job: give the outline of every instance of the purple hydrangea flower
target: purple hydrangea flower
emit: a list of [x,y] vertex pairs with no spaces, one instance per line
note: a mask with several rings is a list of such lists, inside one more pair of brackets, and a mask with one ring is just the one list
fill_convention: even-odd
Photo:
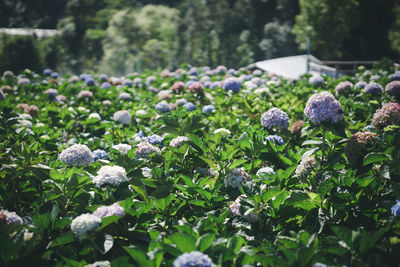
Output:
[[91,76],[85,79],[85,81],[86,85],[89,86],[94,86],[95,85],[95,81],[94,80]]
[[101,88],[103,89],[107,89],[111,88],[111,84],[108,82],[104,82],[101,84]]
[[56,72],[52,72],[54,73],[51,73],[51,77],[54,78],[58,78],[59,76],[60,75]]
[[124,208],[119,205],[118,203],[115,203],[109,206],[102,206],[96,209],[97,210],[93,212],[93,215],[97,216],[101,218],[107,217],[110,216],[124,216],[125,214]]
[[43,70],[43,75],[48,76],[51,74],[51,70],[47,68],[48,69]]
[[381,85],[380,84],[373,82],[371,82],[365,86],[363,90],[364,90],[365,93],[374,94],[379,94],[383,92],[383,89]]
[[189,102],[185,99],[183,98],[180,99],[176,100],[176,102],[175,102],[178,106],[182,106],[187,103]]
[[289,125],[289,118],[286,112],[283,111],[278,108],[275,107],[262,114],[261,121],[262,126],[271,129],[275,127],[277,127],[282,130],[287,129]]
[[122,85],[125,86],[131,87],[133,84],[133,82],[129,79],[125,79],[127,80],[124,80]]
[[168,103],[164,102],[160,102],[155,106],[156,110],[157,110],[161,112],[166,112],[170,111],[170,108]]
[[387,126],[392,125],[400,125],[400,104],[398,103],[389,103],[382,104],[382,108],[377,110],[373,116],[371,124],[376,128],[382,129]]
[[202,72],[206,72],[212,69],[208,66],[204,66],[202,69]]
[[352,89],[353,85],[354,84],[349,81],[343,81],[345,82],[340,82],[335,88],[336,93],[337,95],[347,93]]
[[119,94],[119,99],[124,100],[128,100],[132,98],[132,97],[129,93],[123,92]]
[[396,72],[390,75],[389,77],[392,81],[396,80],[400,80],[400,71],[396,71]]
[[136,87],[137,86],[142,84],[142,79],[140,77],[136,77],[133,81],[133,83]]
[[158,79],[154,76],[148,76],[146,79],[146,85],[149,85],[157,80]]
[[396,204],[393,206],[392,206],[391,210],[393,215],[397,217],[400,216],[400,200],[396,200]]
[[[162,143],[163,139],[164,138],[156,134],[153,134],[146,138],[146,140],[147,142],[153,145],[157,145]],[[143,132],[142,133],[143,135]]]
[[189,253],[185,253],[181,255],[174,261],[173,266],[176,267],[212,267],[212,261],[207,255],[202,253],[198,251],[193,251]]
[[266,137],[266,139],[274,143],[278,143],[279,145],[283,145],[284,143],[284,142],[283,138],[277,135],[270,135]]
[[23,222],[22,218],[15,213],[16,212],[11,212],[7,210],[0,210],[0,215],[4,216],[3,218],[5,219],[5,223],[8,224],[14,223],[19,224],[23,224]]
[[93,151],[93,158],[95,163],[98,159],[101,159],[108,160],[109,158],[106,152],[107,151],[105,151],[101,149],[97,149]]
[[215,109],[216,108],[212,105],[206,105],[205,106],[204,105],[202,109],[202,113],[206,114],[205,113],[213,112]]
[[226,79],[225,79],[223,83],[223,86],[224,90],[230,90],[236,93],[240,91],[241,87],[241,83],[239,79],[234,77],[230,77]]
[[186,109],[186,111],[191,111],[196,110],[196,105],[191,102],[186,102],[188,103],[184,104],[184,106]]
[[221,82],[220,81],[216,81],[212,83],[209,87],[209,89],[215,89],[219,87],[221,87]]
[[361,89],[366,88],[364,87],[368,84],[364,81],[360,81],[356,83],[354,87],[356,89]]
[[326,91],[316,94],[312,95],[308,100],[306,106],[304,110],[305,116],[310,119],[312,123],[317,124],[334,122],[335,123],[343,119],[343,111],[340,103],[336,100],[332,94]]
[[400,97],[400,81],[398,80],[394,80],[386,85],[385,90],[389,95],[397,96]]
[[215,70],[217,74],[225,74],[227,72],[227,68],[225,66],[221,65],[219,65]]

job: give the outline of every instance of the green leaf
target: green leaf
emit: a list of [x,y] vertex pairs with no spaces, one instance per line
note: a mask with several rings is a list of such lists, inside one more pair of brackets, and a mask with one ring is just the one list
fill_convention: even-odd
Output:
[[135,185],[130,184],[132,185],[130,185],[132,189],[134,189],[137,193],[143,197],[146,202],[150,201],[149,200],[147,194],[147,193],[144,187],[140,187]]
[[71,243],[75,241],[75,237],[73,233],[71,232],[67,232],[58,237],[53,241],[51,241],[50,248],[56,247],[61,245],[65,245]]
[[364,163],[363,161],[364,166],[369,164],[377,162],[381,162],[385,160],[389,160],[390,158],[390,156],[383,153],[372,152],[368,154],[364,157]]
[[141,267],[154,266],[150,260],[148,260],[146,254],[142,251],[137,248],[132,246],[131,247],[123,246],[124,250],[131,256],[131,258],[135,260]]
[[208,233],[203,235],[197,240],[196,245],[197,249],[202,252],[203,252],[208,248],[210,247],[215,238],[216,234],[212,233]]
[[186,234],[176,233],[169,237],[169,239],[170,239],[175,243],[177,248],[182,252],[190,252],[196,250],[196,241],[193,237]]
[[246,162],[246,160],[244,159],[238,159],[240,160],[235,160],[229,167],[229,169],[233,169]]

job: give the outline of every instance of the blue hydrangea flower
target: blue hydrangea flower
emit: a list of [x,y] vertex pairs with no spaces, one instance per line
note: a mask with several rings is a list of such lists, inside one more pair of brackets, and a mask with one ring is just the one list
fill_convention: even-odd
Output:
[[52,74],[51,72],[51,77],[54,78],[58,78],[59,74],[57,72],[53,72]]
[[381,85],[380,84],[373,82],[371,82],[365,86],[363,90],[364,90],[365,93],[374,94],[379,94],[383,92],[383,89]]
[[147,142],[153,145],[158,145],[162,143],[163,139],[164,138],[156,134],[153,134],[151,135],[146,138]]
[[86,85],[89,86],[94,86],[95,85],[95,81],[94,80],[91,76],[85,79],[85,81]]
[[213,82],[209,87],[209,89],[215,89],[221,86],[221,82],[217,81],[215,82]]
[[106,151],[99,149],[97,149],[93,151],[93,158],[95,162],[99,159],[101,159],[108,160],[109,158],[106,152]]
[[223,86],[224,90],[230,90],[236,93],[237,92],[239,92],[241,88],[241,83],[239,79],[234,77],[230,77],[226,79],[225,79],[223,83]]
[[184,106],[188,112],[189,111],[196,110],[196,105],[191,102],[186,102],[188,103],[184,104]]
[[51,70],[47,68],[47,70],[46,68],[43,72],[44,75],[49,76],[51,74]]
[[202,253],[198,251],[193,251],[189,253],[185,253],[181,255],[174,261],[173,266],[176,267],[212,267],[212,261],[207,255]]
[[397,217],[400,216],[400,200],[396,200],[396,204],[393,206],[392,206],[391,210],[393,215]]
[[101,84],[101,88],[104,89],[109,89],[111,86],[112,85],[108,82],[104,82]]
[[208,66],[204,66],[202,69],[202,72],[205,72],[210,70],[212,69]]
[[215,110],[215,107],[212,105],[206,105],[205,106],[204,105],[202,109],[202,113],[205,113],[203,114],[211,112]]
[[289,125],[289,118],[286,112],[283,111],[278,108],[275,107],[262,114],[261,121],[262,126],[267,128],[270,129],[276,127],[277,127],[282,130],[287,129]]
[[270,135],[266,137],[266,139],[274,143],[278,143],[279,145],[283,145],[284,143],[283,139],[281,139],[283,138],[277,135]]
[[170,111],[170,108],[168,103],[164,102],[160,102],[155,106],[156,110],[157,110],[161,112],[166,112]]
[[89,74],[83,74],[85,73],[81,74],[80,75],[79,77],[81,81],[84,81],[88,78],[92,76]]
[[393,81],[394,80],[400,80],[400,71],[396,71],[396,72],[390,75],[389,74],[389,78]]

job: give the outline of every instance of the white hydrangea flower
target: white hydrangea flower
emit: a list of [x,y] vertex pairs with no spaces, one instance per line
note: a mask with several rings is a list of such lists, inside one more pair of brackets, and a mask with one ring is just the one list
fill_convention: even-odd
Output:
[[132,146],[128,144],[116,144],[118,145],[113,145],[112,148],[117,150],[122,154],[127,154],[128,151],[132,149]]
[[129,124],[131,120],[131,114],[126,110],[122,110],[114,113],[113,118],[113,119],[122,123],[123,124]]
[[27,128],[32,128],[32,122],[28,120],[23,119],[25,120],[18,120],[18,126],[21,126]]
[[97,113],[92,113],[90,114],[89,114],[88,118],[90,119],[94,118],[99,121],[101,121],[101,116]]
[[81,106],[77,108],[79,110],[77,111],[84,112],[85,112],[85,113],[90,111],[84,107],[81,107]]
[[146,158],[151,154],[155,153],[159,154],[160,153],[160,149],[157,147],[145,141],[140,143],[136,146],[138,147],[135,152],[136,155],[140,158]]
[[43,123],[37,123],[35,126],[35,127],[40,128],[45,127],[45,124]]
[[115,215],[118,216],[124,216],[125,214],[124,208],[119,205],[118,203],[115,203],[109,206],[102,206],[96,209],[97,210],[93,212],[93,215],[95,215],[101,218],[102,218]]
[[314,157],[309,155],[303,155],[301,162],[300,162],[295,171],[295,174],[297,177],[301,177],[309,174],[309,172],[317,166],[317,163]]
[[72,220],[71,227],[71,229],[77,238],[78,237],[79,239],[83,239],[87,232],[91,231],[99,227],[101,223],[101,218],[97,216],[87,213],[79,216]]
[[251,177],[244,171],[240,169],[231,169],[227,174],[225,178],[224,183],[226,187],[231,187],[235,188],[241,187],[241,186],[244,182],[252,180],[251,179]]
[[30,115],[26,113],[22,113],[24,114],[19,114],[19,116],[17,116],[23,120],[32,120],[32,119],[31,115]]
[[135,113],[135,115],[139,117],[144,116],[148,115],[146,114],[148,113],[144,110],[137,110]]
[[85,166],[90,164],[94,161],[92,152],[86,145],[76,144],[75,144],[62,151],[59,156],[59,159],[65,163],[65,164],[75,166]]
[[123,167],[117,166],[102,166],[97,173],[97,174],[93,179],[93,183],[95,183],[96,187],[100,187],[105,184],[109,184],[114,186],[118,186],[120,183],[125,182],[128,180],[126,175],[127,175],[125,170]]
[[274,175],[275,173],[273,169],[274,168],[268,167],[264,167],[260,169],[259,169],[256,174],[258,176],[262,176],[266,174],[269,175]]
[[227,129],[223,128],[219,128],[219,129],[214,130],[213,134],[216,135],[216,134],[220,134],[224,136],[229,136],[231,135],[231,131],[230,131]]
[[176,148],[180,147],[183,143],[189,141],[189,138],[184,136],[179,136],[171,140],[169,145],[175,148]]
[[108,261],[98,261],[94,262],[95,263],[85,265],[84,267],[111,267],[111,263]]
[[21,217],[16,214],[16,212],[11,212],[7,210],[0,210],[0,215],[1,215],[5,216],[5,220],[7,224],[15,223],[19,224],[23,224],[23,221]]

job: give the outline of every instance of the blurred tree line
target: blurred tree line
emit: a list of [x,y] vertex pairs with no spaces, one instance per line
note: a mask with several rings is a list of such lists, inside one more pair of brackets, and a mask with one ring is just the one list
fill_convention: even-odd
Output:
[[11,69],[17,71],[27,67],[36,70],[48,67],[64,72],[75,72],[94,71],[120,75],[139,70],[162,68],[174,68],[183,63],[214,66],[221,64],[231,67],[245,66],[255,61],[304,53],[310,37],[312,53],[322,59],[379,59],[383,57],[397,58],[400,53],[400,0],[167,0],[1,0],[0,5],[0,27],[56,28],[62,31],[62,35],[56,37],[39,39],[34,36],[22,37],[0,35],[0,69]]

